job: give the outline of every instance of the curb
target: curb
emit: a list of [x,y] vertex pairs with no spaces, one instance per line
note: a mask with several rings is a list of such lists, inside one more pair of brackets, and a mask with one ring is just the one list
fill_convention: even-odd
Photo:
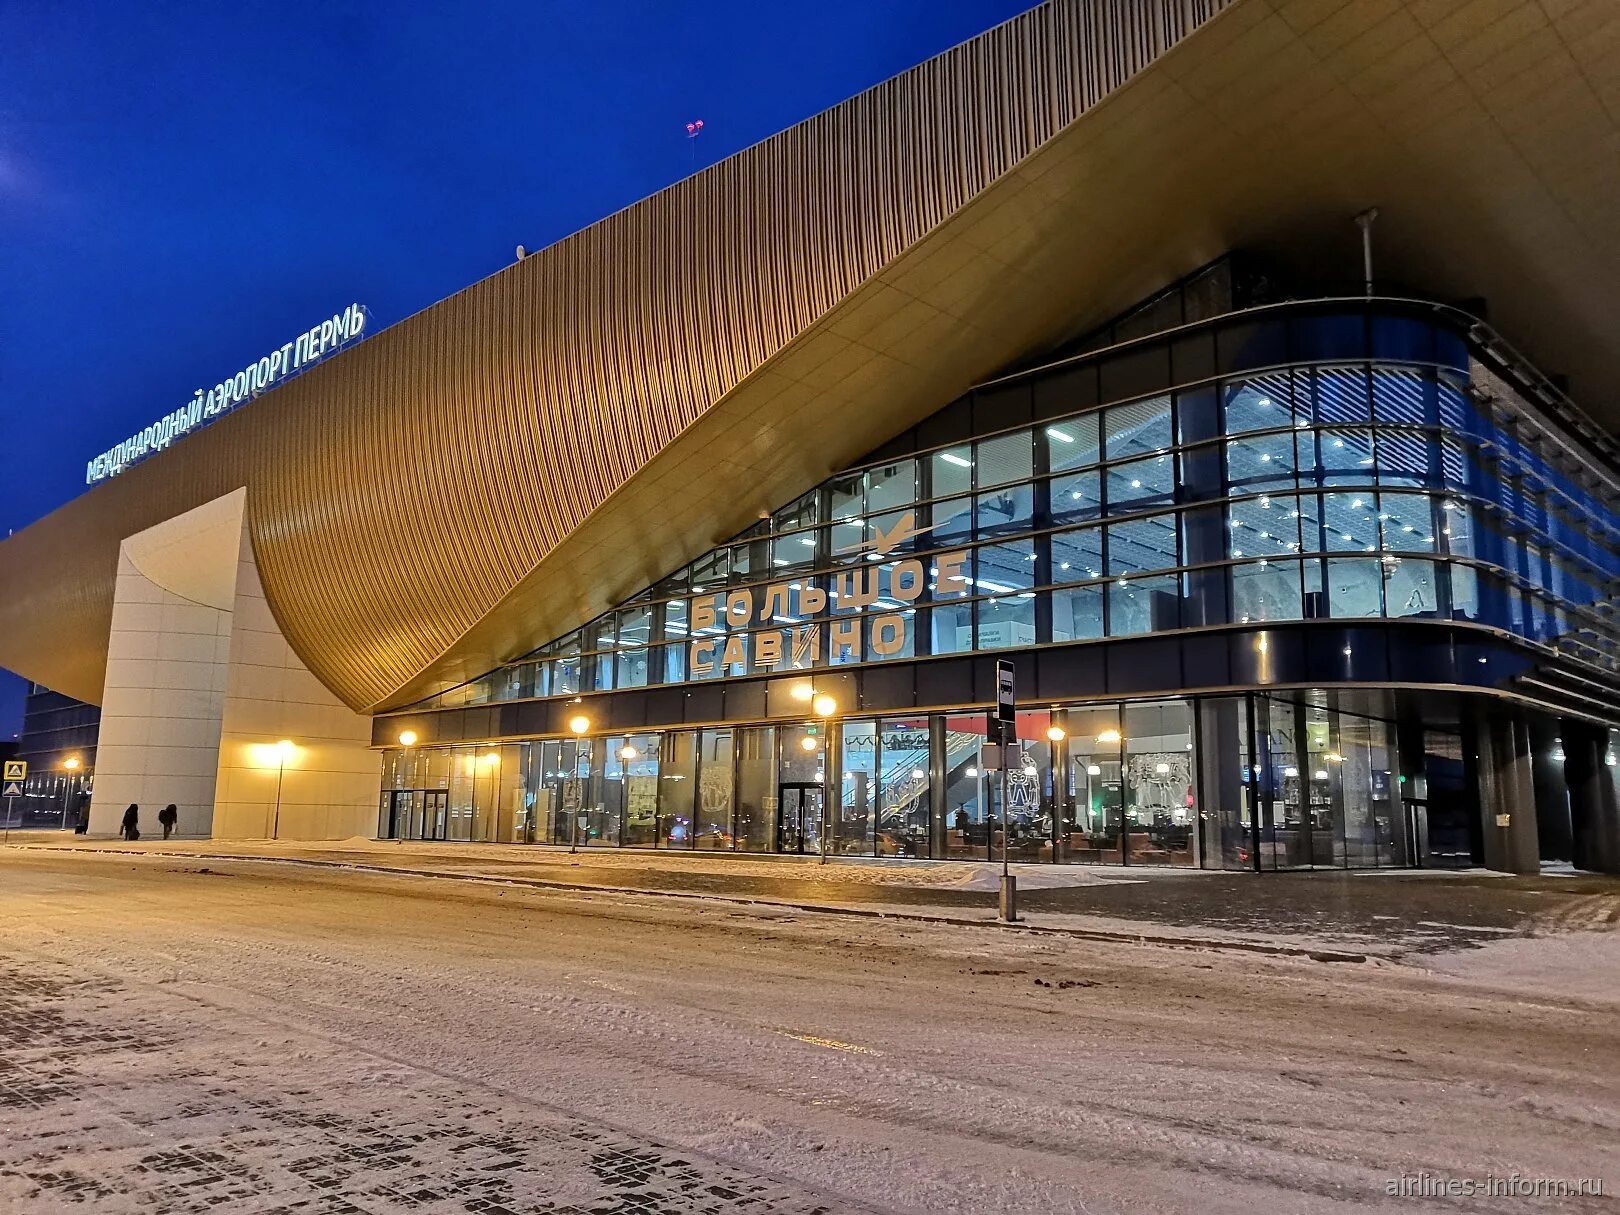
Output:
[[1331,963],[1366,963],[1369,955],[1332,949],[1153,933],[1140,933],[976,919],[958,916],[833,904],[806,903],[748,896],[592,884],[543,879],[454,872],[308,858],[184,852],[150,849],[134,852],[102,847],[63,847],[46,844],[4,844],[10,849],[121,856],[148,856],[182,860],[256,863],[342,870],[375,875],[410,877],[575,893],[616,894],[710,902],[821,914],[948,925],[1060,936],[1105,943],[1247,953]]

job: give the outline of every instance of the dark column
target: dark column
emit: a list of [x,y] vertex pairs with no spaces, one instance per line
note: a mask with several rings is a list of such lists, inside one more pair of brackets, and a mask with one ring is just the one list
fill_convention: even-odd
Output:
[[1539,872],[1534,783],[1531,771],[1529,727],[1522,716],[1497,704],[1487,702],[1475,705],[1476,737],[1479,749],[1478,773],[1480,818],[1484,865],[1493,870],[1525,874]]
[[[1421,719],[1415,715],[1416,705],[1405,701],[1397,693],[1397,718],[1394,728],[1398,778],[1394,795],[1397,799],[1397,829],[1401,836],[1403,864],[1415,867],[1427,866],[1429,859],[1427,853],[1427,801],[1428,797],[1423,726]],[[1422,803],[1422,819],[1415,818],[1413,806],[1417,801]]]
[[1541,860],[1568,862],[1572,860],[1571,824],[1564,758],[1568,753],[1562,747],[1561,722],[1538,713],[1529,716],[1532,773],[1538,833],[1538,849]]
[[945,719],[937,714],[929,718],[929,748],[930,810],[929,855],[936,860],[945,856],[946,830],[945,807],[947,799],[948,781],[945,754]]
[[[1485,726],[1486,716],[1468,698],[1461,698],[1459,719],[1463,758],[1464,797],[1471,793],[1478,808],[1478,812],[1468,817],[1468,824],[1471,864],[1478,866],[1488,866],[1482,823],[1486,822],[1495,796],[1493,754],[1489,730]],[[1434,805],[1431,800],[1431,842],[1434,823],[1433,813]]]
[[1571,861],[1578,869],[1620,874],[1620,808],[1617,804],[1614,770],[1607,766],[1609,733],[1588,723],[1566,720],[1563,727],[1571,828]]

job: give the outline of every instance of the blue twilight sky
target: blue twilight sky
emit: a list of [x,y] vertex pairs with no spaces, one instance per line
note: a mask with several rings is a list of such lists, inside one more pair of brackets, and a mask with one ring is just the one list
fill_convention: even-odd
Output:
[[[174,4],[150,0],[2,0],[0,21],[0,536],[40,517],[82,490],[86,460],[354,300],[370,305],[374,327],[393,323],[509,263],[516,244],[540,248],[692,171],[751,144],[1030,7],[1029,0],[827,0],[814,5],[761,3],[537,2],[359,4],[330,0]],[[19,728],[21,682],[0,673],[0,739]],[[684,124],[698,117],[705,126],[694,150]]]

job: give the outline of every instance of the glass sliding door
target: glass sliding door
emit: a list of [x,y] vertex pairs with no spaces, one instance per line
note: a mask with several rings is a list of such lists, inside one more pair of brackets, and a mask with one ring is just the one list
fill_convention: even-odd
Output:
[[660,739],[656,734],[627,735],[617,750],[618,794],[622,807],[622,838],[625,846],[653,847],[657,838],[657,808],[659,787]]
[[929,853],[929,833],[931,804],[930,759],[930,724],[927,717],[884,720],[879,727],[879,772],[877,806],[876,851],[878,855],[904,857],[927,857]]
[[981,748],[985,740],[983,716],[964,715],[946,715],[943,725],[944,809],[944,856],[953,859],[988,859],[988,832],[985,793],[986,778],[979,768]]
[[[1053,822],[1052,744],[1045,734],[1053,720],[1048,711],[1025,711],[1018,714],[1017,732],[1019,740],[1015,755],[1007,771],[1007,802],[1005,820],[1009,830],[1008,857],[1011,861],[1039,862],[1052,860]],[[1000,859],[999,845],[992,859]]]
[[697,792],[698,734],[694,731],[671,731],[663,735],[660,742],[660,762],[657,795],[656,847],[690,849],[694,841],[694,809]]
[[1185,700],[1126,704],[1123,715],[1125,854],[1126,863],[1189,866],[1194,863],[1193,836],[1197,820],[1191,709]]
[[799,855],[818,855],[821,850],[821,838],[825,820],[825,751],[828,729],[825,724],[804,724],[778,727],[776,827],[772,847],[777,852]]
[[1299,856],[1312,867],[1343,867],[1345,863],[1345,799],[1343,757],[1339,749],[1335,717],[1324,707],[1325,695],[1319,692],[1306,692],[1297,711],[1303,722],[1301,737],[1305,745],[1302,759],[1301,785],[1306,804],[1303,815],[1305,835]]
[[777,780],[776,731],[774,727],[754,727],[736,731],[737,770],[736,787],[736,848],[742,851],[765,852],[773,849],[777,810]]
[[1111,705],[1071,707],[1065,714],[1067,771],[1057,838],[1059,859],[1082,863],[1123,863],[1121,823],[1123,809],[1122,736],[1119,707]]
[[878,788],[877,723],[871,720],[843,722],[841,754],[841,776],[833,845],[837,854],[853,856],[873,856]]
[[1206,868],[1238,870],[1254,868],[1255,825],[1249,775],[1248,699],[1242,696],[1204,698],[1196,703],[1198,777],[1195,783],[1200,805],[1201,864]]
[[733,846],[732,811],[734,785],[733,732],[730,728],[714,728],[701,731],[698,764],[699,792],[694,847],[707,850],[731,850]]

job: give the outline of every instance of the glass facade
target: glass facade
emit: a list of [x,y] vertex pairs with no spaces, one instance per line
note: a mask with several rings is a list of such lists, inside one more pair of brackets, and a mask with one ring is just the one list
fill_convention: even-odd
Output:
[[[411,837],[868,857],[1013,860],[1274,869],[1445,864],[1481,853],[1460,790],[1476,787],[1457,722],[1397,741],[1393,706],[1403,686],[1350,691],[1352,646],[1294,662],[1315,690],[1268,691],[1272,627],[1402,622],[1403,659],[1420,668],[1433,636],[1435,686],[1468,685],[1499,640],[1529,647],[1542,662],[1583,666],[1598,688],[1620,671],[1613,605],[1620,578],[1615,478],[1508,386],[1458,314],[1371,302],[1321,301],[1217,318],[983,385],[874,454],[576,631],[416,707],[414,714],[498,702],[613,698],[659,688],[705,689],[720,724],[389,756],[378,833]],[[1244,633],[1248,675],[1141,685],[1184,694],[1053,703],[1021,715],[1021,749],[1004,782],[979,768],[984,722],[970,687],[922,684],[932,659],[1064,649],[1102,665],[1128,639],[1218,632]],[[814,724],[773,699],[809,679],[819,688],[909,665],[915,711],[859,713],[853,687],[839,693],[840,720]]]
[[[1581,482],[1553,441],[1500,418],[1471,395],[1467,349],[1444,329],[1405,335],[1429,362],[1369,358],[1269,368],[1073,412],[1062,409],[1062,369],[1052,372],[1053,419],[842,473],[613,612],[499,671],[435,698],[430,707],[547,697],[1142,635],[1189,628],[1314,619],[1411,619],[1467,622],[1504,630],[1614,672],[1620,651],[1611,599],[1620,571],[1620,536],[1611,502]],[[1327,347],[1343,324],[1329,318],[1294,344]]]
[[[1019,712],[1019,752],[1005,775],[980,769],[984,714],[923,714],[756,727],[654,731],[584,740],[544,740],[493,747],[399,748],[386,751],[379,835],[385,837],[856,857],[998,860],[1004,844],[1011,861],[1174,866],[1260,870],[1468,865],[1476,806],[1463,778],[1464,739],[1456,725],[1422,724],[1400,737],[1401,693],[1392,690],[1312,690],[1085,704]],[[1613,776],[1615,756],[1612,744],[1602,758]]]

